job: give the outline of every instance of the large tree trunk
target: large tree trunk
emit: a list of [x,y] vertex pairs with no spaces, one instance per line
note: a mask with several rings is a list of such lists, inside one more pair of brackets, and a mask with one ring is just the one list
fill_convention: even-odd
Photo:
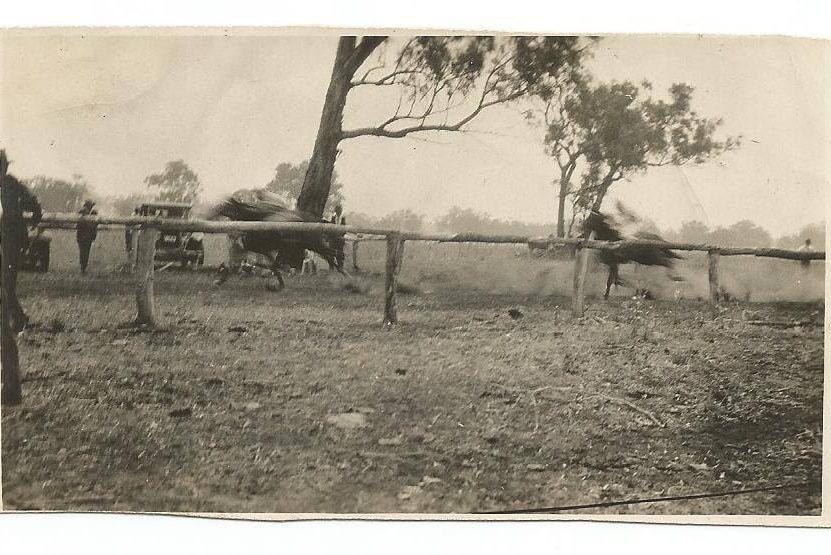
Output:
[[599,212],[606,194],[608,191],[608,186],[601,186],[594,201],[592,205],[592,211]]
[[338,145],[341,139],[343,111],[354,70],[347,63],[355,48],[355,37],[340,37],[329,86],[326,96],[313,152],[300,194],[297,201],[297,209],[310,212],[322,217],[330,191],[332,175],[338,151]]
[[603,201],[609,189],[614,182],[622,177],[614,175],[618,172],[618,167],[615,165],[610,168],[598,187],[598,191],[592,206],[592,212],[599,212]]
[[558,198],[557,227],[556,233],[559,238],[565,237],[565,229],[564,218],[565,202],[569,192],[571,183],[571,178],[576,168],[576,156],[571,156],[568,164],[560,166],[561,171],[560,184]]
[[564,185],[561,181],[558,203],[557,224],[556,234],[559,239],[565,236],[564,214],[566,195],[567,191],[568,190],[564,191]]

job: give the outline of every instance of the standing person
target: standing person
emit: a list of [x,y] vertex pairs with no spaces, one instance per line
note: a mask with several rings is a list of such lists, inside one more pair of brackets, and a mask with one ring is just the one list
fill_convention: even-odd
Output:
[[330,223],[335,224],[339,224],[341,220],[343,209],[341,204],[337,203],[334,207],[334,213],[331,219]]
[[[345,235],[339,235],[336,243],[337,247],[336,258],[337,267],[339,270],[343,270],[344,263],[345,259],[345,246],[346,242]],[[346,225],[346,221],[345,217],[340,217],[340,225]]]
[[[810,238],[808,238],[802,246],[798,250],[798,252],[814,252]],[[804,270],[808,270],[810,267],[810,260],[806,259],[803,259],[799,261],[801,265]]]
[[309,250],[304,250],[304,258],[301,271],[301,276],[308,275],[317,275],[317,267],[315,259],[315,255],[313,251]]
[[[134,234],[136,230],[133,226],[127,225],[129,226],[125,226],[125,245],[128,261],[128,263],[132,264],[132,259],[133,247],[132,243]],[[134,216],[141,216],[141,209],[137,207],[134,211]]]
[[227,234],[228,242],[228,264],[230,271],[237,272],[242,266],[246,256],[246,251],[242,244],[242,234],[235,232]]
[[[345,238],[343,235],[339,235],[334,238],[335,258],[336,268],[341,271],[343,268],[345,256],[344,252],[345,246]],[[346,225],[345,217],[342,216],[343,210],[342,205],[339,203],[334,206],[334,215],[333,215],[330,223],[342,225]]]
[[[23,183],[7,172],[9,163],[4,150],[0,150],[0,174],[2,178],[4,214],[0,216],[0,228],[5,225],[4,219],[8,218],[10,222],[6,228],[11,234],[4,239],[13,246],[11,250],[15,253],[2,269],[4,273],[8,272],[8,282],[3,297],[8,299],[11,331],[21,332],[29,320],[19,302],[16,291],[17,277],[29,239],[29,234],[23,212],[32,212],[30,224],[34,227],[40,223],[43,213],[37,198]],[[0,256],[0,266],[4,262]]]
[[76,231],[76,238],[79,248],[81,272],[85,275],[88,266],[91,247],[97,236],[97,217],[98,213],[94,208],[95,204],[92,200],[87,200],[79,212],[81,216],[77,224]]

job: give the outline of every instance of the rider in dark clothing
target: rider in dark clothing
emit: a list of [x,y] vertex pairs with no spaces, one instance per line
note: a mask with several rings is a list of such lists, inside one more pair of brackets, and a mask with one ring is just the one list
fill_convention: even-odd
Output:
[[[0,173],[2,177],[3,188],[8,188],[12,190],[12,194],[8,196],[11,206],[5,206],[4,214],[0,219],[0,228],[6,217],[13,218],[11,236],[6,238],[15,245],[17,256],[13,257],[7,266],[3,266],[3,271],[9,271],[12,277],[9,290],[7,291],[12,317],[12,329],[17,332],[22,331],[28,320],[20,304],[16,294],[16,276],[22,262],[23,256],[28,244],[28,231],[26,223],[23,217],[24,212],[32,212],[31,225],[36,226],[42,219],[42,209],[37,199],[26,186],[13,176],[6,173],[8,166],[8,162],[4,151],[0,151]],[[4,264],[0,257],[0,265]]]
[[79,212],[82,218],[78,221],[76,229],[76,239],[79,246],[81,271],[84,275],[87,269],[91,247],[97,236],[97,230],[98,224],[96,220],[97,212],[93,209],[95,204],[92,200],[87,200]]
[[[133,246],[132,243],[133,236],[135,232],[135,227],[127,225],[129,226],[125,226],[125,245],[128,258],[132,255]],[[141,212],[140,208],[136,208],[134,211],[134,216],[140,216]]]

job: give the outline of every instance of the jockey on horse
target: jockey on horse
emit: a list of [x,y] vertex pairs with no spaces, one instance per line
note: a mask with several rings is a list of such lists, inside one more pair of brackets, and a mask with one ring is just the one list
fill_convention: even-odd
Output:
[[[649,266],[661,266],[669,269],[673,268],[674,260],[684,258],[666,247],[643,245],[629,245],[613,250],[600,250],[598,256],[599,260],[608,267],[609,271],[604,298],[608,299],[612,284],[619,286],[624,285],[619,273],[619,265],[633,263]],[[622,204],[618,202],[617,209],[620,221],[616,221],[612,216],[595,211],[591,212],[582,224],[583,232],[583,237],[588,237],[593,231],[595,240],[602,241],[617,242],[625,240],[625,236],[618,228],[623,224],[634,224],[640,222],[639,218],[625,208]],[[637,231],[632,234],[632,239],[637,239],[653,241],[665,241],[659,235],[644,231]],[[637,293],[643,291],[639,287]],[[643,292],[648,293],[644,288]]]

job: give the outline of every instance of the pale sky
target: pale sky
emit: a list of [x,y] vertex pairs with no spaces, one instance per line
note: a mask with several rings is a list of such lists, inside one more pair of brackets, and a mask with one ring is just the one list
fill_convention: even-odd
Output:
[[[167,161],[183,158],[199,176],[209,197],[266,184],[279,162],[300,162],[310,156],[336,46],[334,36],[105,36],[66,31],[59,37],[40,34],[5,36],[0,43],[0,143],[13,160],[12,172],[24,178],[40,174],[65,178],[79,172],[101,193],[125,194],[144,190],[143,178],[162,169]],[[742,148],[702,167],[661,168],[614,187],[612,197],[619,198],[663,228],[677,227],[683,220],[698,219],[716,227],[749,218],[777,235],[795,232],[804,225],[825,219],[825,190],[829,183],[828,130],[831,117],[827,97],[831,52],[826,42],[792,39],[615,36],[602,41],[589,65],[599,80],[652,80],[657,95],[675,81],[695,85],[694,107],[701,115],[724,118],[721,135],[744,135]],[[543,152],[539,131],[528,126],[515,107],[497,107],[473,122],[468,133],[421,134],[405,139],[360,138],[343,142],[336,169],[345,186],[346,210],[378,215],[406,208],[432,216],[441,215],[454,205],[475,209],[499,218],[546,222],[555,218],[555,165]],[[344,127],[365,126],[381,119],[395,110],[390,98],[357,88],[349,94]]]

